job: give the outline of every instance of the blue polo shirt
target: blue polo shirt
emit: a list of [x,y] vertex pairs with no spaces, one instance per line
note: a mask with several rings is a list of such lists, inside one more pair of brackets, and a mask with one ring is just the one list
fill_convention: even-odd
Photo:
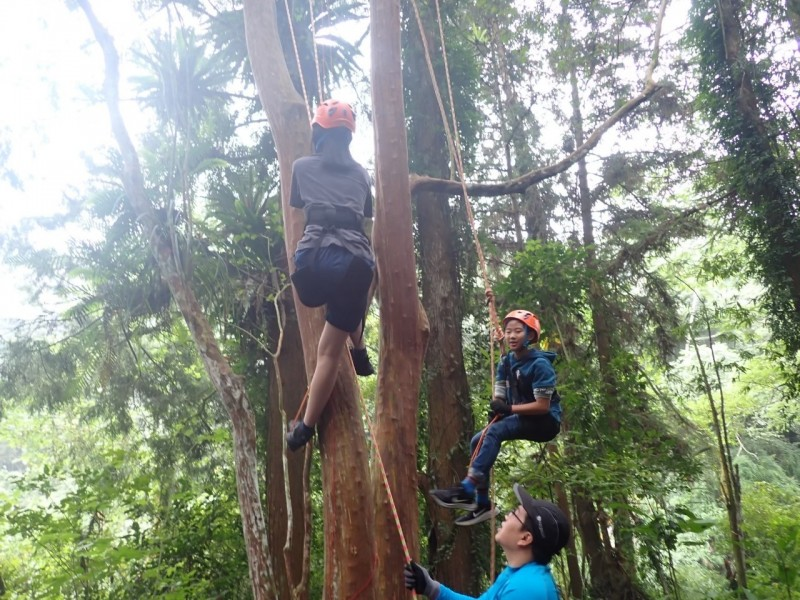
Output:
[[[490,588],[480,596],[478,600],[559,600],[559,594],[549,566],[531,562],[515,569],[509,566],[504,569]],[[442,584],[436,600],[474,600],[474,597],[457,593]]]

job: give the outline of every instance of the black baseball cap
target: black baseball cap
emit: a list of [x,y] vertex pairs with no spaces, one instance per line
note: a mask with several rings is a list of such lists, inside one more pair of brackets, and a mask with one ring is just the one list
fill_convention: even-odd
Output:
[[534,545],[549,555],[557,554],[568,542],[570,535],[570,523],[563,511],[556,505],[547,501],[533,499],[527,491],[519,484],[515,483],[513,487],[514,493],[527,514],[526,527],[534,537]]

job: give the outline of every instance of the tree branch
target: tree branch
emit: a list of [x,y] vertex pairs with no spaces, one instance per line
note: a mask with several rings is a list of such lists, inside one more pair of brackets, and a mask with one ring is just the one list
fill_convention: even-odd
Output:
[[[644,103],[654,96],[663,87],[652,82],[647,83],[642,92],[627,102],[610,116],[573,152],[556,163],[531,171],[519,177],[507,181],[494,183],[469,183],[465,186],[470,196],[494,197],[516,193],[523,193],[530,187],[544,180],[564,172],[583,158],[595,147],[606,132]],[[461,195],[463,188],[462,184],[456,181],[412,174],[410,180],[412,194],[424,191]]]
[[[573,152],[556,163],[531,171],[519,177],[502,182],[492,183],[466,183],[466,191],[471,196],[493,197],[517,193],[524,193],[527,189],[541,181],[552,177],[565,171],[584,157],[595,147],[606,132],[634,111],[642,104],[650,100],[663,87],[653,81],[653,74],[658,62],[662,24],[668,0],[661,0],[658,19],[655,25],[653,51],[645,75],[645,83],[642,91],[613,113]],[[414,174],[410,174],[410,186],[412,194],[424,191],[462,195],[465,186],[458,181],[430,177]]]

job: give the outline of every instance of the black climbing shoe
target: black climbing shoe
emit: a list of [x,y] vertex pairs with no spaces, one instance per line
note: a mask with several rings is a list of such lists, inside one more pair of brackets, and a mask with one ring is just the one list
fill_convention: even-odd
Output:
[[486,506],[479,506],[466,514],[459,517],[454,521],[455,524],[461,526],[470,526],[490,519],[498,514],[498,511],[490,505]]
[[362,376],[374,375],[375,371],[369,360],[366,348],[359,349],[351,347],[350,352],[353,364],[357,375]]
[[445,508],[450,508],[472,510],[476,509],[476,505],[473,494],[468,494],[461,484],[449,489],[434,489],[429,492],[434,501],[441,506]]
[[291,429],[286,435],[287,446],[291,451],[295,451],[304,446],[314,435],[314,428],[308,426],[301,420],[291,422]]

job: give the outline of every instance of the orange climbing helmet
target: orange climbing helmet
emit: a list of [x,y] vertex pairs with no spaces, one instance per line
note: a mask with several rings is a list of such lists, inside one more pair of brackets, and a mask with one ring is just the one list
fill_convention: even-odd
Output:
[[355,133],[355,118],[353,109],[348,103],[333,99],[329,99],[324,101],[317,107],[315,115],[312,121],[312,125],[316,124],[323,128],[328,129],[339,127],[345,127],[353,133]]
[[517,320],[522,322],[531,330],[536,331],[536,341],[539,340],[541,329],[540,322],[537,316],[531,312],[526,310],[516,309],[507,314],[503,320],[503,327],[505,328],[509,320]]

